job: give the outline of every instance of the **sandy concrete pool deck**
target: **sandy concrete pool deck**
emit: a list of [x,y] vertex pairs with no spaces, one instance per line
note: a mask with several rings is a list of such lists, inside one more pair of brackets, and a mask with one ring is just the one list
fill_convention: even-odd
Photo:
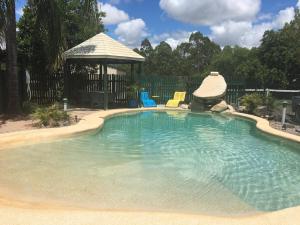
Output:
[[[294,225],[300,225],[300,206],[290,208],[274,212],[257,214],[258,215],[235,217],[219,217],[203,215],[155,212],[106,210],[90,210],[78,208],[64,208],[58,205],[53,205],[38,203],[23,202],[6,198],[0,194],[0,225],[22,225],[26,224],[31,225],[49,225],[47,224],[78,225],[102,224],[109,225],[133,225],[137,224],[150,225],[206,225]],[[154,108],[149,108],[145,109],[119,109],[104,111],[98,111],[83,118],[78,124],[67,127],[14,132],[10,133],[0,134],[0,150],[3,150],[21,145],[32,144],[38,142],[48,141],[52,139],[63,138],[81,134],[87,132],[91,132],[100,129],[103,125],[105,119],[115,115],[127,112],[152,111],[178,110],[180,109]],[[267,133],[278,136],[300,143],[300,137],[280,131],[270,127],[267,120],[255,116],[234,112],[230,112],[231,115],[249,119],[256,121],[257,128]]]

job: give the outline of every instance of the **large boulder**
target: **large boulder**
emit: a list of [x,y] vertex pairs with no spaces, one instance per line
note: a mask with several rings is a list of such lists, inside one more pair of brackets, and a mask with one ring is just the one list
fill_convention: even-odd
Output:
[[219,99],[223,97],[226,93],[227,85],[225,81],[224,77],[217,72],[211,72],[211,74],[206,77],[203,81],[201,85],[198,89],[194,91],[193,95],[197,98],[206,99],[206,100],[213,99]]

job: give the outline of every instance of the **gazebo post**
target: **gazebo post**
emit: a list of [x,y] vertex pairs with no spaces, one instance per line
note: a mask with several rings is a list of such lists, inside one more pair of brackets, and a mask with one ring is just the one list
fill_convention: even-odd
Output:
[[69,80],[70,75],[69,60],[67,60],[65,61],[64,70],[64,98],[69,98],[70,94],[70,83],[69,85],[70,78]]
[[134,63],[131,63],[131,75],[130,80],[131,78],[131,83],[135,82],[134,81]]
[[142,74],[142,63],[138,63],[138,81],[140,82]]
[[101,62],[99,65],[99,86],[100,90],[102,90],[103,80],[102,81],[103,70],[103,66]]
[[107,110],[108,108],[108,85],[107,70],[107,64],[106,62],[102,65],[104,65],[104,89],[103,87],[104,91],[104,110]]

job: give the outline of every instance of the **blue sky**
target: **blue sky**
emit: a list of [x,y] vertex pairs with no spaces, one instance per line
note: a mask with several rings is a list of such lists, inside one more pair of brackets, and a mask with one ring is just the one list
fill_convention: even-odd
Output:
[[[108,30],[108,34],[131,47],[135,47],[139,45],[142,39],[147,38],[155,45],[162,41],[167,41],[171,46],[175,48],[177,44],[187,40],[192,31],[200,31],[222,46],[227,45],[239,45],[243,47],[251,47],[259,45],[260,40],[265,30],[272,29],[280,29],[286,23],[294,18],[294,10],[300,6],[300,0],[194,0],[99,0],[99,8],[106,12],[107,16],[104,20],[105,25]],[[16,9],[18,18],[22,13],[22,8],[27,0],[17,0]]]

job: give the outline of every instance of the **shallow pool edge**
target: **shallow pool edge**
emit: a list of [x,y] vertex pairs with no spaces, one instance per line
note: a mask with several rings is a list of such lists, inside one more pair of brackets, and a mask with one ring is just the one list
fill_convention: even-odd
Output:
[[[29,145],[41,142],[70,137],[90,132],[96,131],[102,128],[105,119],[121,114],[126,113],[132,112],[155,111],[176,111],[191,112],[188,110],[177,108],[140,108],[130,109],[126,108],[124,109],[116,109],[104,111],[102,110],[96,111],[96,112],[86,116],[78,123],[74,125],[64,127],[54,128],[37,129],[12,132],[0,134],[0,150],[5,149],[16,147],[23,145]],[[270,134],[274,136],[286,139],[295,142],[300,143],[300,136],[295,135],[284,132],[273,128],[269,125],[269,121],[265,119],[253,115],[242,113],[236,112],[231,110],[225,114],[234,116],[251,120],[256,122],[256,127],[263,132]]]
[[[33,206],[25,203],[13,201],[0,197],[0,224],[41,224],[41,220],[45,224],[123,224],[207,224],[224,225],[228,224],[233,225],[249,225],[258,224],[267,225],[296,225],[300,219],[300,206],[293,207],[277,211],[265,213],[257,215],[241,217],[222,217],[202,215],[195,215],[175,213],[145,212],[123,211],[90,210],[84,209],[73,209],[45,204],[37,204]],[[62,138],[70,137],[88,132],[92,132],[102,128],[105,120],[119,114],[131,112],[179,110],[189,112],[188,110],[163,108],[141,108],[137,109],[119,109],[104,111],[98,111],[83,118],[78,124],[66,127],[43,129],[38,129],[27,131],[23,131],[0,134],[0,150],[30,143],[34,144],[39,142]],[[235,116],[256,121],[256,127],[263,132],[279,137],[300,143],[300,137],[280,131],[270,127],[269,121],[252,115],[235,112],[229,112],[228,115]]]
[[154,111],[188,111],[188,110],[176,108],[132,108],[134,109],[126,108],[121,109],[117,109],[109,110],[105,111],[101,110],[95,112],[82,118],[77,124],[69,126],[54,128],[36,129],[19,131],[0,134],[0,150],[12,148],[25,145],[29,145],[47,141],[71,137],[95,131],[101,129],[104,123],[104,120],[109,118],[120,114],[133,112]]

